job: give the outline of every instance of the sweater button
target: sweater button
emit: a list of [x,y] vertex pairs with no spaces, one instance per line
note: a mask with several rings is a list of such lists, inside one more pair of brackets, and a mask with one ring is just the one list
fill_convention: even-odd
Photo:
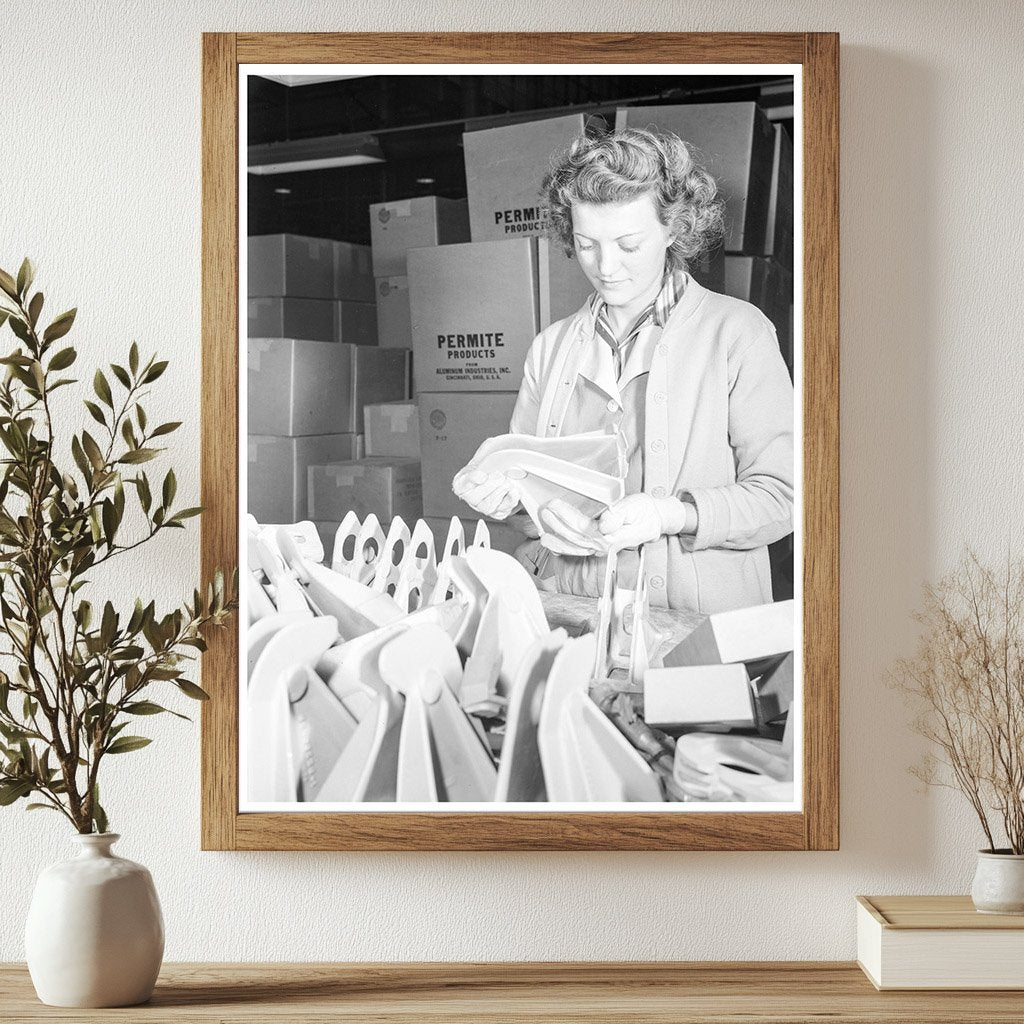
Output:
[[659,499],[664,497],[666,493],[665,488],[659,485],[654,487],[651,492],[653,497]]
[[666,445],[662,439],[655,439],[651,444],[651,451],[655,453],[661,453],[665,451]]
[[650,585],[656,589],[660,589],[664,588],[665,582],[663,577],[657,575],[650,578]]
[[667,398],[666,394],[662,392],[658,392],[653,395],[655,403],[659,404],[663,404],[666,402]]
[[613,399],[608,401],[606,406],[608,411],[613,412],[618,409],[618,403]]

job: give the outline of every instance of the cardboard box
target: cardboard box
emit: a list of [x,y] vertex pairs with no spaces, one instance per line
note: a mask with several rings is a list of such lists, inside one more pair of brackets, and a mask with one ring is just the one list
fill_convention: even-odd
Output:
[[774,148],[774,131],[771,123],[755,102],[720,103],[618,108],[616,115],[616,127],[654,128],[673,132],[696,150],[695,157],[715,179],[726,205],[725,251],[758,254],[764,251]]
[[400,516],[410,525],[422,516],[422,491],[420,465],[417,459],[381,459],[368,458],[357,461],[341,461],[310,466],[308,473],[309,509],[311,519],[341,522],[351,510],[362,520],[372,513],[377,516],[385,530],[395,516]]
[[412,340],[408,280],[406,276],[383,277],[375,281],[377,309],[377,344],[382,347],[412,348]]
[[375,345],[377,341],[376,307],[374,303],[348,301],[283,297],[257,297],[248,299],[248,337],[270,337],[297,338],[330,342],[344,342],[363,345]]
[[247,330],[249,338],[294,338],[327,342],[335,341],[335,302],[330,299],[319,299],[284,297],[254,297],[247,300],[248,323]]
[[470,240],[468,213],[466,200],[426,196],[396,201],[374,204],[369,207],[371,229],[373,274],[375,278],[406,275],[406,251],[411,248],[466,242]]
[[663,658],[664,667],[736,664],[741,662],[748,665],[752,677],[762,673],[766,659],[778,658],[793,650],[795,639],[794,602],[790,600],[712,614],[701,621],[696,628]]
[[354,433],[362,429],[365,404],[404,399],[408,395],[408,351],[338,343],[278,338],[250,338],[248,342],[248,433],[283,436]]
[[593,293],[594,289],[582,270],[575,256],[567,256],[559,242],[547,239],[538,239],[538,270],[541,329],[578,311]]
[[247,439],[247,511],[261,523],[293,523],[306,519],[308,510],[307,475],[311,465],[354,458],[356,446],[354,434],[290,437],[249,435]]
[[374,302],[374,288],[371,251],[369,246],[340,241],[333,241],[333,252],[332,297],[338,299],[365,302]]
[[469,462],[482,442],[489,437],[507,433],[516,399],[516,393],[420,393],[419,398],[420,435],[424,514],[436,517],[457,515],[464,519],[477,519],[478,513],[455,497],[451,487],[455,474]]
[[790,322],[793,298],[793,276],[773,260],[759,257],[727,255],[725,259],[725,272],[724,293],[743,299],[758,307],[772,322],[775,327],[783,354],[792,371],[792,334]]
[[326,299],[334,298],[334,243],[330,240],[290,234],[271,234],[247,238],[247,295],[251,297],[279,296]]
[[389,457],[420,458],[419,427],[419,414],[415,401],[369,404],[364,407],[365,439],[366,455],[372,457]]
[[794,256],[794,194],[793,143],[788,131],[782,124],[776,124],[773,129],[775,134],[771,183],[767,218],[764,254],[772,257],[784,267],[791,270]]
[[373,346],[377,345],[377,310],[374,302],[360,302],[345,300],[334,300],[334,341]]
[[364,409],[366,405],[405,400],[409,393],[410,363],[408,349],[381,349],[375,346],[363,347],[352,347],[353,378],[350,402],[352,431],[362,433],[364,429]]
[[470,132],[463,135],[469,210],[470,236],[473,242],[546,235],[548,222],[540,194],[541,184],[553,154],[566,149],[576,137],[584,133],[584,116],[576,114]]
[[643,719],[649,725],[660,729],[673,730],[711,726],[718,728],[751,728],[756,724],[752,690],[743,664],[724,665],[688,666],[664,668],[648,668],[643,675],[644,708]]
[[[485,518],[485,523],[489,533],[493,549],[512,555],[518,547],[527,541],[526,536],[506,523]],[[431,530],[434,537],[435,551],[440,559],[448,533],[452,517],[424,517],[424,521]],[[480,516],[474,518],[460,517],[467,545],[472,543]]]
[[538,247],[536,239],[523,238],[512,241],[478,242],[409,250],[409,287],[416,386],[418,393],[446,391],[515,391],[520,387],[525,356],[541,325],[537,285]]

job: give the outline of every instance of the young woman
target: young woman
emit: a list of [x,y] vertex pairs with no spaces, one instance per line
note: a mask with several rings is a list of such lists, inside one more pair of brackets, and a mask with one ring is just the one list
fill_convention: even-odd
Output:
[[[596,292],[576,314],[551,325],[536,338],[528,354],[510,431],[541,436],[576,434],[596,430],[623,433],[628,457],[626,496],[600,516],[597,529],[570,506],[554,501],[541,511],[545,537],[521,548],[516,556],[533,566],[540,586],[566,593],[599,596],[607,551],[620,551],[619,569],[635,575],[636,549],[644,545],[651,604],[710,613],[772,601],[767,545],[792,532],[794,485],[792,385],[771,322],[751,304],[704,289],[687,272],[687,264],[721,237],[721,209],[713,180],[695,164],[686,145],[674,135],[627,128],[598,138],[580,137],[543,182],[553,229],[567,253],[573,253]],[[455,476],[454,492],[484,515],[506,519],[520,504],[516,481],[477,470],[472,463]]]

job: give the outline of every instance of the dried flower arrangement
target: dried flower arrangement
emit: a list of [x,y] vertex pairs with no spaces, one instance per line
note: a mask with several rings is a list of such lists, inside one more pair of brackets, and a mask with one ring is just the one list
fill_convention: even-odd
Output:
[[978,817],[991,853],[997,851],[997,840],[1004,835],[1011,854],[1024,854],[1024,560],[1009,559],[1002,573],[984,565],[971,553],[935,586],[926,586],[924,608],[914,616],[923,629],[914,657],[897,662],[893,681],[919,710],[912,728],[938,746],[940,755],[930,755],[911,771],[925,783],[957,789],[966,796]]

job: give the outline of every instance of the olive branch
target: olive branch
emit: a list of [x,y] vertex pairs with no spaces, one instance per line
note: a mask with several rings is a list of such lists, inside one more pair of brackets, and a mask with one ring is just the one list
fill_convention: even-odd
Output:
[[[0,807],[25,798],[29,809],[52,808],[65,816],[80,833],[109,830],[99,796],[99,770],[105,756],[139,750],[152,740],[125,732],[134,718],[165,713],[187,718],[149,697],[159,684],[172,686],[191,699],[204,700],[209,696],[185,675],[205,645],[204,628],[224,625],[236,606],[237,570],[227,585],[222,572],[178,608],[159,616],[154,602],[137,599],[130,613],[121,613],[109,599],[96,607],[87,598],[90,573],[200,514],[200,507],[175,507],[177,484],[173,469],[168,469],[157,491],[142,466],[161,455],[159,441],[180,427],[179,421],[150,425],[141,402],[169,364],[152,357],[143,362],[133,341],[126,362],[95,370],[85,408],[97,427],[70,434],[71,465],[60,464],[51,399],[56,390],[79,382],[64,374],[78,361],[74,347],[56,344],[71,331],[77,310],[66,310],[41,329],[44,295],[32,289],[35,272],[27,258],[15,276],[0,270],[0,328],[8,324],[18,344],[0,360],[4,375],[0,388],[0,662],[14,665],[12,674],[0,670]],[[131,532],[125,526],[127,512],[141,527]]]

